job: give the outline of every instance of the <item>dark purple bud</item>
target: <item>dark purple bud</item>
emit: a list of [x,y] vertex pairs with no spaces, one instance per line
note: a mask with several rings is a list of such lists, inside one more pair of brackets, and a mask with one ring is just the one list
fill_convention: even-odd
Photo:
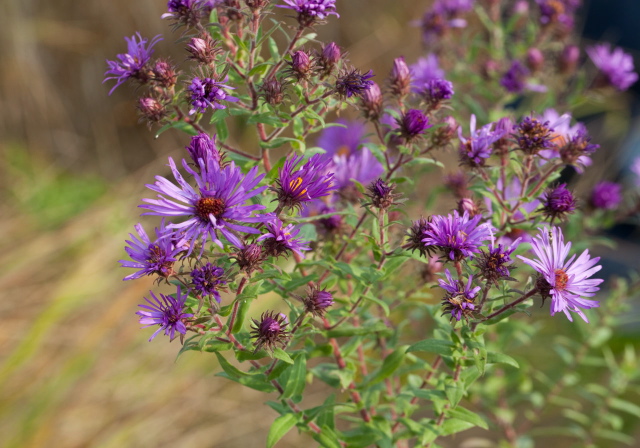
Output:
[[558,63],[559,67],[559,71],[564,74],[573,74],[576,70],[580,56],[580,50],[577,46],[573,45],[567,45],[563,50],[560,56]]
[[263,347],[272,352],[278,346],[285,348],[289,340],[290,334],[287,330],[288,323],[285,315],[277,313],[276,311],[267,311],[261,315],[260,320],[252,319],[251,333],[251,337],[256,339],[256,347],[254,351],[255,353]]
[[526,62],[527,66],[531,72],[537,72],[543,68],[545,60],[542,52],[537,48],[530,48],[527,52],[526,58]]
[[151,124],[159,122],[166,117],[168,113],[164,105],[160,102],[154,98],[147,97],[145,98],[139,98],[138,103],[138,108],[141,114],[142,118],[146,119],[150,125]]
[[291,56],[292,60],[289,64],[292,73],[298,80],[307,78],[311,71],[311,60],[308,54],[304,50],[300,50],[295,52]]
[[452,83],[444,79],[439,79],[435,78],[428,81],[421,92],[421,94],[429,106],[429,110],[434,110],[438,109],[443,101],[449,99],[453,96],[454,92]]
[[401,97],[407,95],[411,89],[411,72],[404,59],[404,57],[399,57],[394,60],[393,67],[390,74],[389,80],[392,94]]
[[566,189],[566,184],[563,183],[547,190],[544,195],[543,204],[543,213],[552,221],[557,218],[561,220],[574,211],[576,207],[576,201],[572,193]]
[[305,306],[306,311],[317,317],[323,317],[327,309],[334,304],[332,293],[328,291],[319,289],[317,286],[310,289],[305,297],[298,297],[301,299]]
[[443,147],[450,143],[456,133],[459,126],[455,119],[451,116],[446,116],[442,122],[442,126],[435,128],[431,135],[431,140],[432,144],[436,147]]
[[220,163],[221,159],[221,156],[215,145],[215,134],[212,139],[207,133],[199,133],[191,138],[191,142],[186,148],[186,149],[197,166],[199,165],[199,159],[205,161],[209,158],[213,158],[216,162]]
[[622,200],[621,189],[621,185],[616,183],[603,181],[595,185],[591,193],[590,202],[592,206],[598,209],[611,210],[615,209],[619,205]]
[[379,209],[384,210],[388,209],[392,205],[397,204],[395,201],[400,195],[392,193],[396,186],[392,184],[390,185],[379,178],[369,185],[367,189],[369,191],[366,194],[371,200],[370,204]]
[[339,47],[335,42],[331,42],[323,47],[322,54],[321,58],[326,65],[330,65],[332,66],[337,64],[341,59],[342,55]]
[[416,109],[411,109],[405,113],[398,121],[402,135],[407,141],[417,137],[427,129],[431,127],[428,117],[421,111]]
[[351,68],[342,71],[336,82],[336,89],[339,95],[348,98],[352,96],[360,96],[373,85],[373,81],[369,80],[374,76],[371,70],[365,74],[361,74],[358,69]]
[[255,244],[251,244],[239,250],[235,257],[236,262],[241,270],[250,275],[254,270],[259,270],[264,259],[264,257],[261,246]]
[[215,62],[216,56],[222,51],[217,46],[217,41],[213,39],[209,34],[205,34],[201,37],[197,37],[191,38],[186,48],[186,49],[190,54],[189,59],[194,60],[206,65],[209,65]]
[[381,115],[383,107],[383,97],[380,88],[377,83],[372,81],[369,89],[364,90],[361,96],[361,106],[365,117],[370,120],[377,121]]
[[265,102],[271,105],[277,105],[283,102],[284,97],[284,93],[283,84],[275,78],[270,78],[262,84],[259,89],[259,96],[264,99]]
[[175,68],[168,62],[164,60],[158,60],[155,64],[152,71],[153,75],[153,81],[158,85],[166,89],[170,89],[176,84],[177,80],[177,74]]
[[527,76],[529,75],[529,71],[518,61],[514,61],[507,72],[502,77],[500,80],[500,84],[510,93],[521,93],[525,89]]
[[431,218],[420,218],[412,224],[407,233],[407,243],[401,248],[413,251],[418,250],[420,254],[426,257],[431,255],[431,251],[437,249],[432,246],[425,246],[422,240],[425,238],[425,233],[430,227]]

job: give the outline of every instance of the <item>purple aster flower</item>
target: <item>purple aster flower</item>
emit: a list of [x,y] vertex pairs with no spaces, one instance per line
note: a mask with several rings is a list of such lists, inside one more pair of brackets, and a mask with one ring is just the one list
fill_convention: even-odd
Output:
[[162,19],[170,19],[174,21],[176,25],[185,25],[191,27],[196,26],[200,21],[204,17],[210,13],[212,6],[208,2],[201,0],[169,0],[167,3],[167,10],[169,11],[161,16]]
[[421,92],[421,96],[427,101],[431,108],[435,108],[437,106],[443,101],[452,97],[454,93],[453,84],[445,79],[436,78],[428,81]]
[[530,72],[518,61],[514,61],[509,69],[500,80],[500,84],[510,93],[521,93],[526,88],[526,79]]
[[587,48],[587,52],[593,62],[604,76],[609,84],[621,91],[627,90],[633,84],[637,81],[638,75],[634,70],[633,57],[625,52],[620,48],[615,48],[612,52],[609,44],[601,44]]
[[554,147],[554,130],[549,126],[549,122],[544,122],[532,117],[525,117],[519,124],[514,127],[516,139],[520,148],[527,155],[536,154],[541,150],[549,149]]
[[461,217],[458,212],[454,210],[453,213],[447,216],[437,215],[431,217],[431,222],[428,223],[428,229],[424,232],[425,238],[421,239],[425,246],[436,246],[447,255],[452,260],[459,261],[466,257],[473,258],[474,254],[479,252],[479,248],[485,241],[491,237],[492,227],[489,223],[478,224],[482,216],[478,215],[470,219],[466,212]]
[[466,285],[460,280],[454,279],[448,269],[445,272],[447,280],[438,279],[440,285],[446,292],[445,297],[442,302],[444,311],[443,315],[449,313],[452,321],[455,320],[460,321],[463,317],[468,318],[471,313],[476,308],[473,302],[478,292],[482,288],[478,286],[473,287],[473,275],[470,275]]
[[540,275],[536,284],[543,300],[547,297],[552,297],[551,316],[560,311],[564,312],[569,320],[573,321],[570,312],[576,312],[585,322],[589,321],[580,308],[588,309],[600,306],[599,302],[583,298],[585,297],[593,297],[599,289],[598,285],[604,281],[600,279],[591,279],[590,277],[601,269],[601,265],[595,266],[600,257],[591,258],[587,249],[578,258],[574,255],[566,261],[572,243],[564,244],[564,237],[560,228],[554,226],[551,230],[541,227],[540,232],[532,241],[532,248],[537,258],[533,260],[521,256],[517,256],[537,271]]
[[335,155],[327,169],[330,172],[334,173],[333,184],[334,182],[334,188],[340,196],[347,201],[356,202],[362,196],[355,186],[352,179],[354,179],[362,184],[370,182],[380,176],[384,172],[384,168],[381,163],[377,160],[369,150],[365,147],[355,153],[348,155]]
[[336,0],[282,0],[288,5],[277,5],[278,7],[292,9],[298,13],[298,20],[301,26],[309,26],[319,20],[324,20],[330,15],[335,15],[339,18],[335,5]]
[[342,97],[360,96],[374,84],[370,79],[374,76],[371,70],[364,74],[361,74],[359,70],[351,68],[349,69],[342,70],[336,81],[336,90]]
[[636,185],[636,186],[640,186],[640,157],[636,157],[633,162],[631,166],[631,170],[635,176],[635,180],[634,181]]
[[317,287],[311,287],[305,297],[297,297],[304,303],[306,311],[317,317],[323,317],[327,309],[334,304],[332,293],[323,288],[322,290]]
[[389,77],[389,81],[391,88],[391,94],[399,96],[404,96],[409,93],[411,84],[411,72],[404,59],[404,57],[399,57],[394,60],[393,67]]
[[148,40],[141,37],[140,32],[130,38],[125,38],[128,48],[128,52],[116,55],[120,61],[107,61],[109,69],[105,73],[105,78],[103,82],[113,79],[117,80],[115,84],[110,91],[109,95],[120,85],[129,79],[136,79],[143,83],[147,82],[150,78],[149,71],[147,65],[153,53],[152,47],[163,38],[159,35],[155,36],[147,46]]
[[178,170],[172,158],[169,158],[169,165],[177,182],[177,185],[160,176],[156,176],[156,183],[145,185],[150,189],[158,193],[158,199],[142,199],[148,203],[138,206],[150,210],[143,214],[171,217],[186,217],[185,221],[167,226],[183,232],[185,237],[190,243],[190,252],[198,240],[202,242],[202,253],[209,236],[213,242],[222,247],[218,232],[236,247],[243,247],[237,232],[257,234],[259,230],[239,223],[250,223],[265,222],[273,218],[271,214],[251,215],[258,210],[263,210],[265,206],[257,204],[246,204],[251,198],[263,192],[267,187],[255,188],[265,175],[257,175],[257,166],[245,174],[232,162],[222,168],[212,157],[205,160],[199,159],[200,173],[196,172],[183,159],[183,168],[196,180],[196,189],[188,184]]
[[208,262],[201,267],[194,268],[191,273],[193,288],[199,295],[214,296],[215,300],[219,303],[221,302],[220,290],[226,290],[225,286],[227,283],[224,269]]
[[357,153],[361,145],[367,141],[366,136],[367,131],[366,126],[363,122],[357,121],[352,121],[344,119],[339,119],[335,122],[343,126],[333,126],[325,128],[320,135],[317,141],[317,146],[325,150],[326,154],[331,157],[336,155],[341,156],[347,156]]
[[440,67],[438,58],[435,54],[431,53],[423,58],[419,58],[417,62],[410,67],[412,75],[413,90],[417,92],[423,89],[426,83],[433,79],[445,79],[445,72]]
[[397,120],[402,136],[408,141],[409,141],[417,137],[427,129],[431,128],[433,125],[429,123],[428,117],[420,110],[414,109],[410,109]]
[[130,239],[125,242],[129,245],[124,249],[133,261],[125,260],[120,260],[122,267],[135,268],[140,270],[124,278],[125,281],[140,278],[147,275],[156,275],[167,278],[173,273],[173,266],[177,259],[177,255],[183,250],[175,245],[172,239],[173,230],[166,228],[164,220],[162,220],[160,227],[155,229],[156,236],[156,240],[152,242],[145,231],[141,224],[134,225],[138,237],[130,233]]
[[447,33],[450,28],[462,28],[466,27],[467,21],[459,17],[463,13],[469,11],[473,6],[473,0],[437,0],[432,6],[432,8],[426,12],[420,24],[423,31],[423,38],[426,44],[430,44]]
[[159,294],[161,300],[150,290],[152,301],[145,297],[147,304],[142,304],[138,306],[143,309],[135,313],[140,316],[139,322],[144,325],[144,328],[155,325],[161,326],[152,335],[148,341],[152,341],[160,331],[164,329],[164,334],[170,336],[170,341],[176,338],[176,332],[182,335],[186,334],[186,327],[184,321],[193,316],[193,314],[183,312],[185,304],[188,294],[182,295],[179,285],[175,297],[169,295]]
[[257,239],[257,241],[263,241],[263,248],[265,253],[269,256],[279,256],[286,253],[287,251],[291,251],[304,258],[302,251],[310,250],[309,243],[297,237],[301,230],[293,224],[288,224],[286,227],[279,218],[275,218],[274,220],[266,223],[268,233],[264,234]]
[[485,160],[489,158],[492,152],[492,145],[504,136],[504,131],[498,129],[494,130],[494,123],[489,123],[476,131],[476,117],[472,114],[470,122],[470,137],[467,139],[462,136],[462,129],[458,128],[458,135],[461,143],[459,151],[462,164],[474,167],[484,166]]
[[595,185],[592,191],[590,199],[590,203],[597,209],[612,210],[616,208],[622,200],[622,195],[621,193],[622,185],[612,182],[603,181]]
[[199,166],[199,159],[206,160],[210,157],[214,159],[217,163],[221,163],[221,156],[215,145],[215,135],[212,137],[205,133],[201,132],[191,138],[191,142],[186,148],[196,165]]
[[295,207],[300,208],[302,203],[321,197],[328,195],[335,188],[333,184],[333,173],[327,173],[328,166],[331,160],[323,154],[315,154],[298,169],[299,163],[303,160],[304,156],[292,156],[285,161],[283,167],[279,169],[278,187],[273,189],[277,192],[279,202],[281,207]]
[[478,258],[477,265],[483,278],[492,283],[498,285],[498,280],[503,279],[511,280],[509,269],[512,269],[511,260],[510,256],[516,249],[522,238],[517,238],[509,245],[497,244],[492,233],[491,238],[491,243],[488,247],[488,251],[481,250],[482,254]]
[[251,337],[256,339],[256,347],[254,351],[255,353],[263,347],[272,352],[279,344],[281,348],[285,348],[291,335],[287,329],[288,323],[285,314],[280,314],[274,311],[267,311],[261,315],[260,320],[252,319],[252,326]]
[[576,200],[571,192],[565,188],[567,184],[563,183],[547,190],[544,195],[543,204],[543,213],[553,221],[555,218],[564,219],[565,215],[572,213],[576,208]]
[[237,102],[237,98],[226,93],[222,88],[235,89],[223,83],[216,81],[211,78],[203,78],[195,77],[187,89],[189,91],[190,101],[192,107],[188,114],[201,113],[206,112],[207,108],[218,109],[224,109],[227,107],[220,102],[222,101]]

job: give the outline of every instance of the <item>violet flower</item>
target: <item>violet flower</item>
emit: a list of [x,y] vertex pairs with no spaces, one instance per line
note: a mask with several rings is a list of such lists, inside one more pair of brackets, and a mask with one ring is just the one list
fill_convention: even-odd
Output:
[[145,297],[147,304],[142,304],[138,306],[143,309],[135,313],[140,316],[139,322],[144,325],[144,328],[155,325],[161,326],[152,335],[149,340],[150,341],[154,339],[160,331],[164,330],[164,334],[170,336],[171,341],[177,336],[176,332],[182,335],[186,334],[186,327],[183,320],[193,317],[193,314],[183,312],[188,293],[182,295],[180,286],[178,286],[175,298],[169,295],[159,294],[161,301],[151,290],[150,293],[153,302]]
[[213,296],[219,304],[221,301],[220,290],[224,290],[227,283],[224,269],[208,262],[203,266],[194,268],[191,273],[193,287],[195,291],[202,295]]
[[106,60],[109,68],[105,73],[105,78],[102,83],[115,78],[116,83],[109,92],[109,96],[119,86],[129,79],[136,79],[142,82],[146,82],[149,78],[146,67],[153,53],[152,47],[162,39],[161,35],[157,35],[148,43],[147,39],[141,37],[140,33],[137,33],[130,38],[124,37],[127,43],[128,49],[127,53],[117,55],[119,61],[114,61]]
[[474,300],[481,288],[480,286],[472,287],[473,275],[470,275],[466,285],[457,279],[454,279],[448,269],[444,271],[447,278],[447,280],[438,279],[439,285],[447,292],[442,302],[444,314],[450,313],[451,320],[455,319],[459,322],[463,317],[468,317],[475,308]]
[[335,187],[333,183],[333,173],[327,173],[327,169],[330,162],[329,158],[322,154],[315,154],[299,168],[298,167],[304,156],[292,156],[285,161],[283,167],[279,169],[278,188],[272,188],[276,191],[280,205],[284,207],[293,207],[300,208],[302,203],[321,197],[328,195]]
[[493,130],[494,124],[490,123],[477,130],[476,129],[476,117],[472,114],[470,122],[470,137],[467,139],[462,136],[462,129],[458,127],[458,135],[461,142],[459,152],[462,163],[474,167],[483,166],[486,159],[490,158],[493,143],[502,138],[505,134],[503,130]]
[[621,193],[622,185],[612,182],[603,181],[596,184],[593,188],[590,199],[590,203],[597,209],[610,210],[614,210],[622,202],[622,195]]
[[204,113],[208,108],[217,109],[224,109],[227,107],[221,101],[235,102],[239,101],[237,98],[226,93],[222,88],[235,89],[223,83],[216,81],[211,78],[203,78],[195,77],[187,89],[189,92],[189,101],[192,107],[189,112],[190,115],[196,113]]
[[633,57],[629,54],[625,53],[620,47],[616,48],[612,51],[609,44],[601,44],[587,48],[587,53],[596,66],[604,76],[610,85],[621,91],[625,91],[638,80],[638,75],[634,70]]
[[492,227],[490,223],[478,224],[482,216],[478,215],[470,219],[466,211],[461,217],[455,209],[449,216],[435,215],[431,217],[431,221],[427,223],[428,227],[424,232],[425,237],[421,240],[425,246],[436,246],[442,251],[452,260],[459,261],[465,258],[473,258],[474,254],[479,253],[479,247],[483,245],[485,241],[491,237]]
[[267,255],[276,257],[289,251],[296,253],[300,257],[304,258],[302,251],[306,251],[310,250],[309,243],[300,238],[296,238],[301,229],[293,224],[289,224],[285,226],[279,218],[275,218],[274,220],[266,223],[267,233],[259,237],[256,241],[263,241],[263,250]]

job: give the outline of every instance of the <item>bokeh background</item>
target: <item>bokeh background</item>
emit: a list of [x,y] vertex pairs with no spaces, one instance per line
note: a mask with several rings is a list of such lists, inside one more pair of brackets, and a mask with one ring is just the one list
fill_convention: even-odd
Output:
[[[2,0],[0,6],[3,25],[0,29],[0,330],[0,447],[262,447],[275,413],[262,404],[266,397],[214,376],[218,368],[212,356],[190,352],[175,361],[180,344],[160,338],[149,343],[150,330],[140,330],[135,314],[137,305],[152,286],[151,280],[121,282],[125,274],[116,261],[124,257],[123,241],[138,219],[140,198],[147,194],[143,185],[164,169],[165,157],[181,153],[188,137],[177,132],[166,132],[158,139],[138,120],[134,106],[135,90],[125,85],[108,97],[109,86],[101,84],[106,63],[125,48],[123,37],[139,31],[147,38],[162,33],[166,39],[156,47],[156,55],[170,56],[180,64],[185,58],[172,43],[178,37],[160,17],[166,6],[165,0]],[[319,28],[319,40],[335,41],[348,50],[353,64],[385,76],[394,58],[402,54],[411,62],[424,52],[418,29],[408,25],[432,3],[427,0],[338,0],[341,18]],[[640,156],[639,135],[624,133],[633,118],[609,137],[610,146],[603,158],[607,168],[599,176],[614,180],[626,176],[625,166],[634,154]],[[608,38],[618,44],[627,34],[611,17],[587,29],[590,38]],[[623,270],[630,264],[638,264],[636,245],[617,256]],[[291,432],[277,446],[307,446],[310,440]],[[635,91],[622,103],[625,110],[638,111]],[[633,241],[638,230],[631,225],[619,235]],[[640,3],[628,0],[629,9]]]

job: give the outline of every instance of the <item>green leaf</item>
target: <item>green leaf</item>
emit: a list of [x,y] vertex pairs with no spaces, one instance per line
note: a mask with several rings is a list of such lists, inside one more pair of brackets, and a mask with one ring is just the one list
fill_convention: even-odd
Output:
[[295,414],[290,413],[281,416],[276,419],[271,426],[267,438],[267,448],[271,448],[285,435],[295,426],[298,421],[299,417]]
[[287,382],[283,391],[282,398],[293,398],[295,402],[297,397],[300,397],[305,387],[306,369],[306,357],[303,353],[296,357]]
[[460,407],[453,409],[448,409],[445,414],[449,417],[456,418],[473,424],[486,430],[488,430],[488,425],[486,421],[481,417],[477,414],[467,409]]
[[243,300],[238,297],[239,304],[238,311],[235,319],[233,323],[233,327],[231,330],[232,333],[235,334],[242,331],[247,314],[251,304],[251,300]]
[[229,131],[225,120],[221,120],[216,123],[217,140],[218,139],[223,142],[227,139],[229,135]]
[[294,364],[293,360],[284,350],[280,348],[276,348],[273,353],[274,358],[280,359],[286,363],[290,364]]
[[263,374],[251,376],[239,377],[234,377],[229,375],[225,372],[221,372],[215,375],[217,376],[226,378],[250,388],[261,392],[270,393],[276,390],[274,386],[269,382]]
[[504,354],[491,351],[487,351],[487,364],[495,364],[497,363],[510,365],[516,368],[520,367],[518,362],[510,356]]
[[283,127],[288,124],[282,122],[280,118],[272,112],[264,113],[253,115],[248,119],[247,123],[250,124],[260,123],[267,124],[274,127]]
[[602,429],[595,431],[595,435],[598,437],[626,444],[630,446],[637,446],[635,438],[620,432]]
[[428,339],[419,342],[410,346],[407,350],[407,352],[420,351],[430,352],[438,354],[443,356],[447,356],[451,355],[453,350],[454,346],[453,342],[447,340],[437,339]]
[[266,62],[264,63],[258,64],[253,67],[253,68],[248,74],[249,77],[253,76],[257,74],[262,75],[266,74],[266,73],[273,64],[270,62]]
[[454,418],[444,420],[442,427],[442,431],[443,429],[442,435],[451,435],[472,428],[476,425],[467,421],[462,420]]
[[339,440],[335,431],[327,426],[323,426],[320,433],[311,432],[311,436],[324,448],[341,448]]
[[381,366],[369,376],[369,378],[365,380],[364,385],[369,386],[379,383],[393,374],[401,365],[404,359],[406,352],[408,346],[400,346],[385,358]]
[[459,403],[462,398],[464,394],[464,387],[460,384],[451,382],[453,383],[445,385],[445,393],[451,405],[455,407]]
[[159,138],[159,136],[167,130],[173,128],[177,129],[190,135],[197,135],[198,133],[194,127],[190,124],[183,121],[176,121],[163,126],[156,133],[155,138]]
[[248,373],[240,370],[234,366],[230,364],[224,356],[219,353],[215,352],[216,357],[217,357],[220,364],[225,373],[231,377],[235,378],[239,378],[245,376],[252,375]]
[[630,402],[621,399],[615,398],[610,398],[607,402],[610,407],[617,410],[625,412],[640,418],[640,406]]
[[388,332],[392,331],[382,322],[378,322],[372,325],[365,325],[357,327],[354,326],[342,325],[337,328],[327,331],[327,337],[332,338],[355,336],[368,335],[378,332]]

